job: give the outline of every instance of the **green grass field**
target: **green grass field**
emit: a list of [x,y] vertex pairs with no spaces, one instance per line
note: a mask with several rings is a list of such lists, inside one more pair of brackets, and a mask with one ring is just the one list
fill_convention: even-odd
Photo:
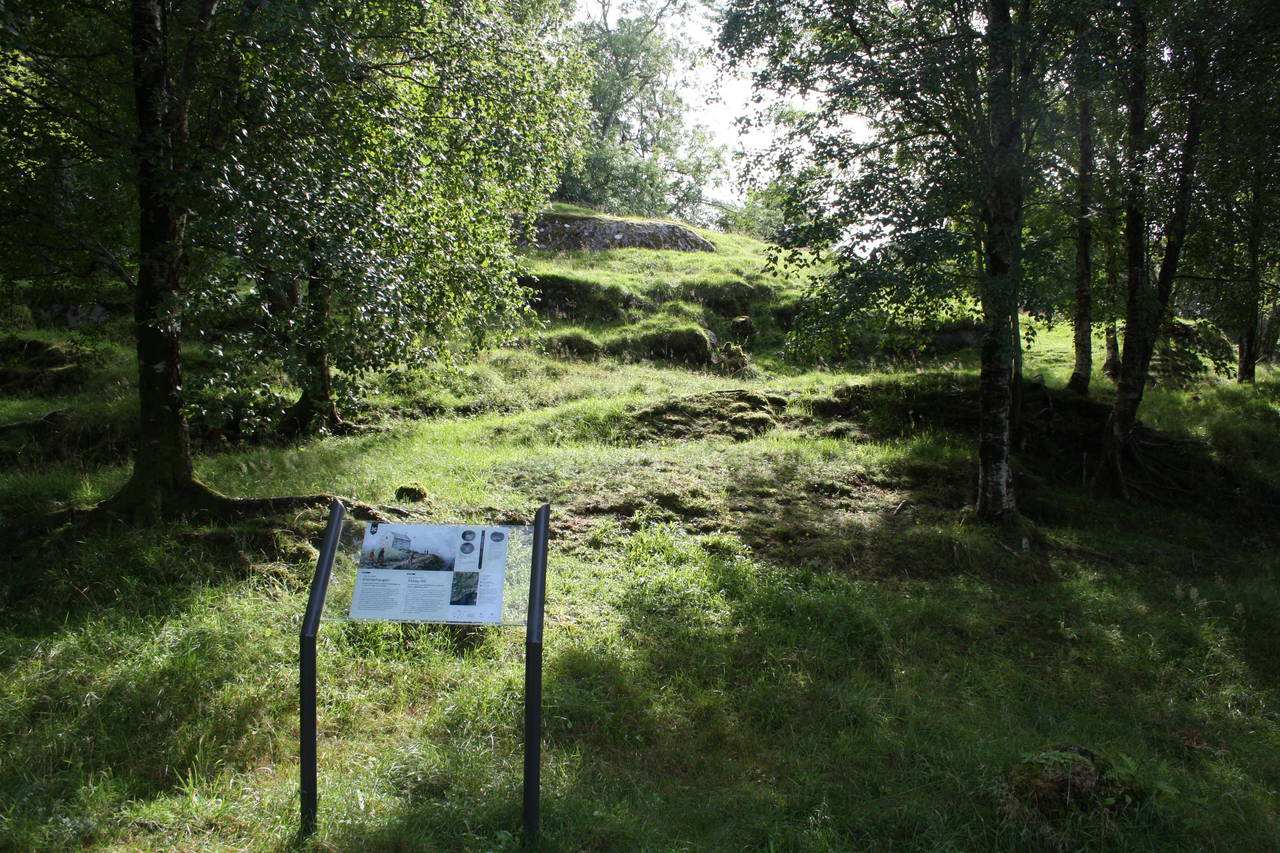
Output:
[[[1251,483],[1280,484],[1280,382],[1270,373],[1252,389],[1213,383],[1149,393],[1144,418],[1174,436],[1198,441],[1212,463],[1232,472],[1240,503],[1121,504],[1027,461],[1019,472],[1034,533],[1025,541],[1004,538],[968,517],[975,450],[963,428],[910,402],[917,392],[960,401],[975,372],[970,358],[843,373],[786,368],[763,340],[754,373],[732,376],[625,358],[564,359],[528,348],[489,352],[461,379],[388,378],[369,399],[366,431],[289,446],[250,443],[200,455],[198,474],[219,491],[244,496],[329,492],[390,504],[399,485],[421,484],[430,498],[405,507],[426,523],[529,519],[542,501],[554,505],[547,612],[542,851],[1268,851],[1280,848],[1280,589],[1273,507],[1246,504]],[[0,474],[0,509],[9,535],[0,598],[0,848],[12,850],[356,850],[499,851],[520,849],[522,631],[326,622],[320,633],[320,823],[312,839],[298,839],[297,636],[324,518],[321,511],[217,527],[191,523],[150,530],[35,531],[32,513],[107,497],[128,472],[123,459],[87,461],[73,452],[53,461],[16,456]],[[663,287],[687,302],[753,275],[754,248],[731,249],[724,258],[647,258],[642,251],[534,258],[534,268],[612,285],[647,298]],[[1041,330],[1025,371],[1057,390],[1069,371],[1069,330]],[[3,401],[12,420],[65,406],[85,418],[131,418],[93,410],[81,392]],[[863,389],[872,402],[857,418],[820,418],[845,385]],[[750,412],[717,407],[735,389],[777,399]],[[668,302],[653,298],[634,316],[588,326],[605,337]],[[104,342],[95,370],[127,378],[118,350]],[[672,427],[653,406],[707,407]]]

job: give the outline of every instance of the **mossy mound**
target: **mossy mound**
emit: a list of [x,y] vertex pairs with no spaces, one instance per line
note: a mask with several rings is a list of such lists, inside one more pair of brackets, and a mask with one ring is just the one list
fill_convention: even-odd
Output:
[[[819,435],[865,435],[873,440],[893,440],[931,429],[951,433],[967,443],[977,439],[979,427],[978,377],[940,373],[919,375],[908,382],[880,382],[835,387],[829,394],[802,399],[798,407],[810,412],[799,423]],[[1021,409],[1013,442],[1020,475],[1019,504],[1032,520],[1043,520],[1042,513],[1051,513],[1059,521],[1061,509],[1037,503],[1034,486],[1037,479],[1074,485],[1089,484],[1103,462],[1105,430],[1111,408],[1105,403],[1029,380],[1021,386]],[[1175,437],[1139,423],[1131,438],[1131,459],[1126,459],[1128,485],[1138,496],[1164,505],[1185,507],[1211,514],[1239,511],[1242,494],[1251,496],[1242,503],[1252,511],[1277,500],[1274,490],[1262,482],[1247,481],[1214,459],[1205,443]]]
[[430,500],[430,493],[426,487],[419,483],[415,482],[401,485],[395,490],[395,499],[399,501],[410,502],[424,502]]
[[1009,809],[1019,811],[1028,811],[1047,818],[1060,818],[1072,810],[1088,810],[1100,807],[1113,799],[1118,787],[1111,778],[1111,763],[1092,750],[1074,744],[1057,744],[1038,753],[1026,757],[1008,772]]
[[665,328],[652,324],[647,324],[621,332],[605,344],[605,351],[613,355],[632,360],[647,360],[668,361],[687,366],[700,367],[710,366],[717,361],[716,342],[708,330],[692,325]]
[[718,495],[698,484],[683,482],[678,482],[660,486],[650,483],[624,489],[621,493],[588,499],[575,506],[575,510],[586,516],[610,515],[627,520],[642,518],[651,521],[670,521],[693,522],[718,516],[723,510],[722,500]]
[[768,285],[745,278],[732,277],[718,280],[708,279],[686,288],[685,297],[700,303],[713,312],[722,316],[731,318],[737,316],[750,314],[773,297],[774,291]]
[[49,396],[82,390],[90,379],[89,355],[74,346],[48,343],[42,340],[9,336],[0,339],[0,393]]
[[757,436],[777,426],[779,417],[786,408],[786,401],[784,397],[747,390],[726,390],[673,397],[635,411],[632,415],[639,437],[651,439],[696,439],[721,436],[741,441]]
[[1058,744],[1026,757],[1010,769],[1005,780],[1003,811],[1006,817],[1037,849],[1056,850],[1083,849],[1082,840],[1109,830],[1121,813],[1142,803],[1146,798],[1140,790],[1117,773],[1111,762],[1093,750],[1073,744]]
[[594,358],[602,352],[602,345],[594,336],[582,329],[572,328],[550,334],[543,338],[542,347],[544,351],[557,356],[581,358]]
[[522,278],[519,283],[533,292],[532,306],[542,316],[551,319],[609,323],[625,322],[633,311],[644,307],[643,302],[633,293],[620,285],[591,281],[557,274],[541,274]]

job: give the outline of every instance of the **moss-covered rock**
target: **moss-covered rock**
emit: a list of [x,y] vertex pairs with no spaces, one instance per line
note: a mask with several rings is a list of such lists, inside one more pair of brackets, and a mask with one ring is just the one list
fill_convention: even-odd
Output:
[[417,503],[429,500],[430,495],[426,487],[419,483],[413,483],[405,484],[398,487],[395,492],[395,499],[399,501],[412,502]]
[[743,375],[752,370],[751,358],[742,346],[734,343],[729,343],[717,348],[714,359],[718,372],[727,375]]
[[33,313],[29,307],[21,303],[11,302],[0,307],[0,328],[12,331],[25,331],[35,328],[35,321]]
[[54,395],[81,390],[91,378],[91,355],[71,345],[54,344],[41,340],[10,336],[0,339],[0,393],[13,394]]

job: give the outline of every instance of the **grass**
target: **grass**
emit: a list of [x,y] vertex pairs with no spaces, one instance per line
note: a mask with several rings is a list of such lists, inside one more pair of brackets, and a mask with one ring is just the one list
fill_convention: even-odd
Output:
[[[749,237],[699,229],[693,229],[716,246],[714,253],[637,249],[562,251],[536,250],[527,252],[527,269],[550,290],[554,304],[564,302],[572,306],[571,317],[553,316],[545,338],[554,350],[559,337],[572,330],[599,338],[607,346],[609,339],[620,341],[642,335],[645,323],[696,322],[726,341],[732,339],[730,324],[735,317],[750,316],[757,331],[751,346],[754,357],[771,370],[785,369],[779,354],[803,283],[764,271],[768,245]],[[557,205],[558,211],[590,216],[590,212]]]
[[[1001,536],[968,518],[973,443],[946,418],[903,421],[900,402],[972,381],[966,359],[849,373],[783,371],[742,379],[651,363],[552,358],[530,349],[494,351],[453,377],[387,374],[366,399],[369,432],[290,445],[238,446],[198,457],[199,476],[228,494],[264,495],[330,491],[387,503],[403,483],[423,484],[430,498],[409,507],[431,522],[527,518],[541,501],[554,504],[546,641],[543,851],[1275,850],[1280,779],[1280,576],[1274,533],[1248,514],[1120,504],[1042,470],[1023,471],[1026,501],[1039,509],[1031,542]],[[0,850],[519,850],[523,636],[519,630],[325,623],[320,633],[320,824],[313,839],[297,840],[296,637],[324,517],[313,512],[228,525],[27,533],[4,547],[10,566],[0,589]],[[1178,436],[1204,440],[1215,460],[1243,477],[1278,483],[1276,378],[1269,374],[1251,390],[1216,384],[1149,392],[1143,417]],[[24,530],[31,511],[108,496],[127,473],[120,466],[69,459],[0,470],[0,507],[10,530]],[[671,397],[716,417],[714,393],[734,388],[780,398],[763,430],[679,439],[644,420],[646,409]],[[1067,744],[1088,748],[1108,761],[1106,792],[1088,803],[1053,792]],[[1026,367],[1053,388],[1065,383],[1070,333],[1040,329]],[[865,386],[870,407],[845,422],[815,415],[842,385]],[[1027,800],[1027,773],[1044,796]]]

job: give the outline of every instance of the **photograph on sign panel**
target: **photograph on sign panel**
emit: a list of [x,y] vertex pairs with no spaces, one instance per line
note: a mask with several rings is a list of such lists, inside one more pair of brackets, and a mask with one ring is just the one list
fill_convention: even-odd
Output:
[[511,532],[504,528],[481,525],[424,525],[379,523],[370,523],[362,543],[349,614],[352,619],[481,623],[502,622],[504,612],[504,597]]
[[455,560],[456,532],[450,528],[415,525],[404,525],[372,523],[369,527],[362,546],[359,564],[361,568],[391,569],[423,571],[450,571],[454,569]]
[[454,572],[450,596],[450,605],[474,606],[477,602],[480,576],[478,572]]

